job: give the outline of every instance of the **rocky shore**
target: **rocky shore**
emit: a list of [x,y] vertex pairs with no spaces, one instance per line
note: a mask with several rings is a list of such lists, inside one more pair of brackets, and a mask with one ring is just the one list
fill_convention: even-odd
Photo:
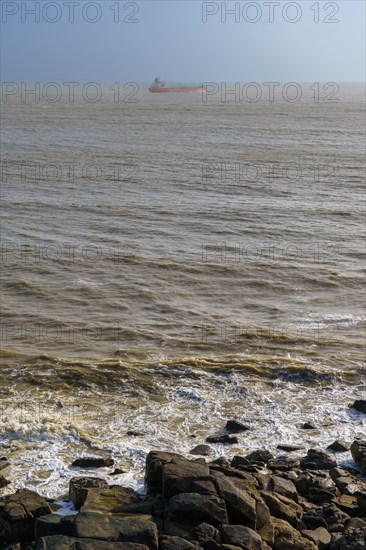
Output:
[[[146,458],[145,479],[145,495],[140,495],[130,488],[109,484],[95,473],[97,467],[113,467],[113,460],[109,459],[86,457],[76,460],[72,466],[88,466],[91,470],[91,476],[72,478],[69,485],[69,498],[75,508],[75,514],[66,516],[59,515],[55,504],[32,491],[23,489],[0,499],[0,549],[18,550],[118,550],[269,550],[314,550],[318,549],[341,550],[360,550],[366,547],[366,440],[355,440],[350,448],[354,463],[343,468],[337,465],[337,453],[345,449],[345,443],[337,441],[325,451],[310,449],[300,458],[293,458],[294,447],[279,444],[280,454],[275,457],[263,448],[251,453],[234,456],[230,462],[225,458],[207,461],[209,446],[203,443],[192,449],[190,459],[171,452],[151,451]],[[229,444],[235,433],[248,429],[237,421],[229,421],[226,426],[225,444]],[[209,443],[223,442],[222,435],[213,435]],[[0,457],[0,470],[6,470],[7,462],[5,457]],[[6,486],[6,478],[0,475],[0,486]]]

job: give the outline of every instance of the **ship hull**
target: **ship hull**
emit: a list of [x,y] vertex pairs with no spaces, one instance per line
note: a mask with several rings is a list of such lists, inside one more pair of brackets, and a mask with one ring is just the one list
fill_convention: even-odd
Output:
[[202,86],[198,86],[200,87],[184,87],[178,88],[180,87],[174,88],[165,87],[157,88],[151,87],[149,88],[149,92],[154,93],[185,93],[200,92],[200,93],[204,92],[204,87]]

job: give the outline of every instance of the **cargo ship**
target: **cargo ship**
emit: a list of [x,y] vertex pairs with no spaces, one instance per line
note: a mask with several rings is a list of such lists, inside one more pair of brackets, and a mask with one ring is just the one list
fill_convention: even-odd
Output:
[[201,93],[205,91],[203,85],[195,86],[177,86],[167,87],[165,82],[161,81],[159,77],[156,77],[154,81],[149,88],[149,92],[154,93],[178,93],[197,92],[201,92]]

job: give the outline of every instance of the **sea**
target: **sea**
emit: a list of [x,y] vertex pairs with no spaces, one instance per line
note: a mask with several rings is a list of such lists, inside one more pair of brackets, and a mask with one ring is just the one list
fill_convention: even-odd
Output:
[[[365,416],[348,406],[366,395],[365,330],[365,96],[362,84],[340,84],[337,96],[329,85],[303,84],[300,100],[287,92],[271,98],[220,93],[221,83],[210,88],[210,93],[150,94],[145,88],[127,83],[116,97],[116,87],[105,86],[101,98],[91,92],[55,99],[54,89],[37,96],[12,94],[2,102],[2,304],[0,388],[0,455],[9,457],[10,467],[2,472],[12,483],[0,491],[4,495],[24,486],[52,499],[66,494],[70,477],[91,472],[69,466],[75,458],[86,456],[112,457],[123,473],[111,477],[111,468],[97,471],[106,480],[142,491],[145,457],[150,450],[166,450],[185,454],[234,418],[250,427],[234,445],[211,445],[211,458],[246,454],[261,447],[277,455],[283,443],[324,449],[337,438],[350,442],[366,433]],[[351,461],[350,452],[338,455],[339,461]],[[315,425],[315,430],[303,430],[305,421]]]

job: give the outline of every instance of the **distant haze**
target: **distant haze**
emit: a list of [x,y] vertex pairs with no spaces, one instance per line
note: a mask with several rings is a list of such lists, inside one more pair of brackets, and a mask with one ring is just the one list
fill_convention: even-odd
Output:
[[365,3],[361,1],[316,2],[312,1],[284,2],[258,2],[143,1],[127,2],[106,0],[98,2],[69,2],[59,0],[52,2],[32,2],[2,1],[2,28],[1,49],[2,81],[12,81],[149,82],[157,75],[169,82],[234,81],[247,82],[253,81],[310,82],[317,81],[360,82],[365,80]]

